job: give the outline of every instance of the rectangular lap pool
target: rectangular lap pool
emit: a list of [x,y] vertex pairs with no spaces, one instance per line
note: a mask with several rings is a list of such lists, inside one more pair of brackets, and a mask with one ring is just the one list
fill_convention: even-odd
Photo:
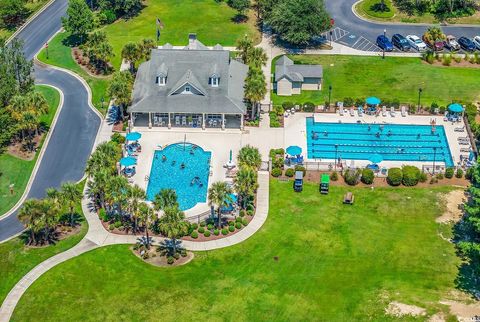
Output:
[[367,160],[374,154],[381,154],[384,161],[412,161],[427,162],[432,161],[443,162],[449,167],[454,165],[443,126],[387,124],[347,123],[331,123],[315,122],[313,118],[306,118],[307,134],[307,151],[309,159],[331,159],[340,158],[344,160]]

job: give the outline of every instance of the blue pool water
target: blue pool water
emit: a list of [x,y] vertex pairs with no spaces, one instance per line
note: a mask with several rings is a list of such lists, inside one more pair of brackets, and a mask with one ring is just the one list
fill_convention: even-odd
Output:
[[[181,210],[186,210],[192,208],[198,203],[206,202],[210,166],[211,152],[205,151],[196,145],[180,143],[170,145],[160,151],[155,151],[154,158],[152,164],[147,191],[147,199],[153,201],[155,196],[161,189],[170,188],[175,190],[177,194],[179,205]],[[182,162],[185,166],[182,170]]]
[[367,160],[374,154],[381,154],[384,161],[417,161],[426,162],[430,161],[445,162],[446,166],[454,166],[453,161],[443,126],[435,126],[435,132],[432,133],[432,127],[427,125],[376,124],[354,123],[332,123],[314,122],[314,118],[307,118],[307,153],[309,159],[335,159],[335,154],[338,158],[350,160]]

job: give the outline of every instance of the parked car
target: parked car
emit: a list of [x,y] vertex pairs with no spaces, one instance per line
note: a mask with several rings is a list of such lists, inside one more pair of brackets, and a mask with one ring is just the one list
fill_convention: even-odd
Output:
[[473,38],[473,42],[478,50],[480,50],[480,36],[476,36]]
[[445,47],[451,51],[455,51],[460,49],[460,46],[455,37],[451,35],[448,35],[444,43]]
[[395,46],[402,51],[408,51],[412,48],[411,47],[407,39],[403,36],[399,34],[394,34],[392,37],[392,42],[394,46]]
[[423,35],[422,38],[423,42],[430,48],[435,51],[442,51],[444,48],[444,42],[440,40],[430,41],[424,36]]
[[459,45],[460,43],[461,48],[467,51],[474,51],[476,46],[475,45],[469,38],[465,37],[460,37],[458,40]]
[[376,42],[377,46],[386,51],[393,51],[393,46],[389,39],[385,36],[383,35],[381,35],[377,37],[377,41]]
[[407,35],[406,38],[407,40],[411,46],[413,48],[418,51],[422,51],[426,50],[426,45],[418,36],[414,35]]

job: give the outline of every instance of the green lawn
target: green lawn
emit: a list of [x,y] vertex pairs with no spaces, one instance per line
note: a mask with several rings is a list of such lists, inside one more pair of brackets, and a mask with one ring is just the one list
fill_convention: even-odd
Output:
[[[23,242],[20,237],[15,238],[7,242],[0,244],[0,258],[3,258],[0,262],[0,287],[0,302],[1,304],[12,287],[27,273],[37,265],[48,258],[54,255],[64,251],[74,246],[81,240],[88,230],[88,225],[85,220],[80,204],[78,204],[75,209],[78,214],[81,214],[81,228],[78,233],[62,240],[53,245],[40,248],[35,248],[25,247]],[[85,182],[79,183],[83,187]]]
[[252,12],[247,23],[235,23],[232,19],[236,16],[236,11],[227,6],[226,2],[211,0],[161,0],[148,0],[144,2],[146,6],[137,17],[127,20],[121,20],[104,28],[113,47],[116,55],[113,60],[113,65],[118,68],[121,62],[121,51],[125,43],[132,41],[138,41],[144,38],[156,38],[156,26],[155,22],[157,17],[163,22],[165,28],[161,30],[160,44],[168,42],[174,45],[186,45],[188,41],[188,34],[194,32],[200,41],[206,45],[214,45],[218,43],[224,46],[234,46],[237,40],[245,34],[251,35],[257,44],[262,39],[255,25],[255,18]]
[[[0,215],[2,215],[14,206],[17,201],[19,200],[23,193],[37,159],[38,154],[33,160],[29,161],[23,160],[6,153],[0,153],[0,171],[3,175],[0,175]],[[42,92],[45,96],[49,104],[49,113],[41,117],[41,121],[45,122],[45,124],[50,125],[53,119],[59,105],[60,95],[57,90],[47,86],[36,86],[36,90]],[[9,188],[10,184],[14,184],[14,194],[12,195]]]
[[385,19],[392,18],[395,14],[396,8],[392,4],[392,0],[385,0],[384,2],[388,9],[387,11],[379,11],[374,10],[376,5],[378,6],[379,3],[381,3],[381,0],[365,0],[357,4],[356,9],[358,13],[369,18]]
[[[44,6],[48,1],[49,0],[34,0],[26,2],[25,7],[26,8],[28,12],[28,16],[32,16],[34,14]],[[0,39],[2,38],[6,39],[12,35],[18,28],[19,26],[16,27],[11,29],[4,28],[0,28]]]
[[[447,308],[437,303],[453,288],[459,262],[453,245],[443,240],[436,234],[443,229],[434,220],[444,210],[438,202],[439,194],[449,191],[447,187],[426,189],[416,188],[378,188],[374,189],[332,187],[329,195],[323,196],[318,193],[318,185],[306,184],[303,193],[293,193],[291,183],[272,180],[270,186],[270,214],[266,223],[257,234],[241,244],[222,250],[196,253],[193,261],[185,266],[173,268],[160,268],[144,263],[132,254],[127,245],[118,245],[94,250],[53,268],[32,285],[19,302],[12,321],[28,321],[40,316],[46,321],[84,321],[86,316],[91,321],[159,321],[189,321],[193,320],[280,321],[321,321],[387,321],[396,319],[384,316],[384,309],[391,300],[425,307],[430,315]],[[352,206],[342,205],[342,196],[347,190],[355,193],[356,204]]]
[[[78,65],[73,58],[71,52],[71,48],[64,44],[64,40],[68,37],[68,33],[63,32],[58,34],[49,42],[48,54],[48,58],[47,60],[46,50],[42,49],[37,57],[41,62],[71,70],[83,78],[89,85],[92,91],[92,98],[94,106],[103,114],[105,114],[109,99],[107,96],[108,78],[103,78],[91,76]],[[103,109],[101,101],[102,96],[104,99]]]
[[284,96],[280,97],[273,93],[272,98],[275,105],[286,101],[303,103],[309,101],[318,104],[322,104],[328,100],[328,86],[333,85],[331,102],[342,101],[345,97],[360,98],[365,98],[369,96],[377,96],[384,101],[391,101],[397,98],[402,103],[417,104],[419,86],[423,89],[421,100],[422,106],[430,106],[431,102],[436,102],[440,105],[447,105],[453,101],[472,102],[480,99],[480,88],[477,83],[480,78],[480,68],[472,68],[446,67],[428,65],[418,58],[387,57],[384,61],[379,57],[348,56],[332,55],[299,55],[290,57],[297,63],[310,64],[323,64],[324,72],[323,89],[319,91],[302,91],[301,95]]

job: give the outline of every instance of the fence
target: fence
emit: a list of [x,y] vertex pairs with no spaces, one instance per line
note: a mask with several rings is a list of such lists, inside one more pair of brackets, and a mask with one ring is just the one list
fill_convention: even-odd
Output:
[[187,220],[192,223],[195,223],[200,224],[200,222],[206,219],[215,217],[214,216],[213,211],[212,209],[209,210],[204,212],[197,215],[186,217],[186,221]]

